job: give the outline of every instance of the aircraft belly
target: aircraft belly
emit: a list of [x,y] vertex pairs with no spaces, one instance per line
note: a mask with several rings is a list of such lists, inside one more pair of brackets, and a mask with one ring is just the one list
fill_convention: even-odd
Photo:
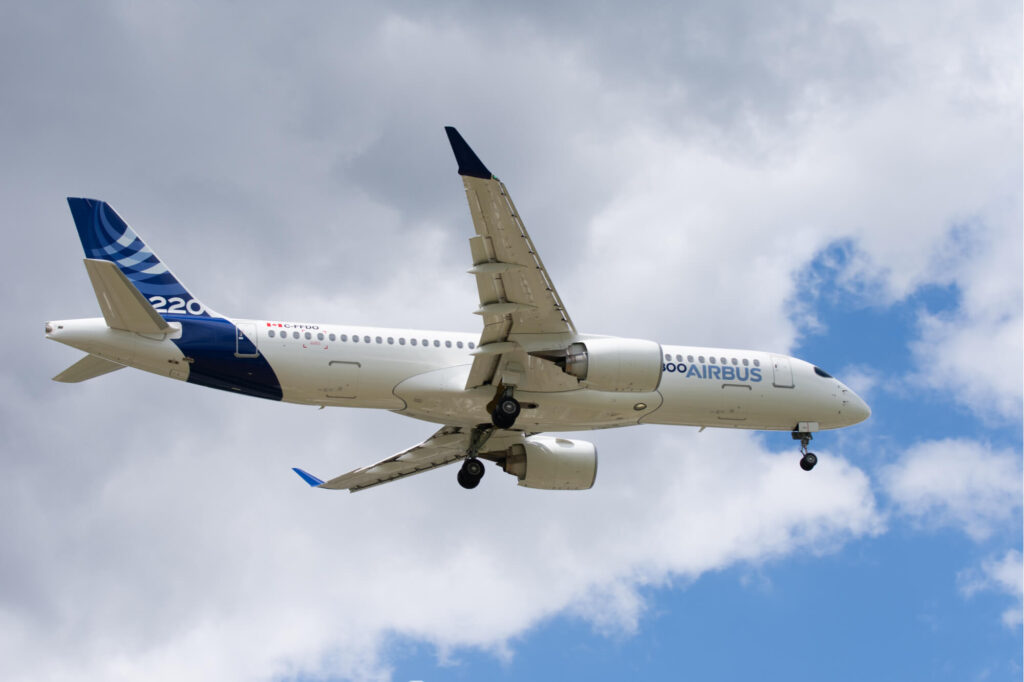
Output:
[[753,382],[726,382],[684,378],[669,375],[664,377],[659,388],[665,399],[662,408],[642,422],[672,425],[689,425],[755,429],[779,428],[777,416],[771,413],[772,402],[766,394],[765,387]]
[[134,367],[160,375],[184,381],[188,380],[190,367],[183,352],[171,339],[157,339],[142,335],[137,335],[135,346],[135,360]]
[[[646,417],[658,411],[664,402],[660,392],[615,392],[580,389],[555,393],[518,393],[517,398],[525,405],[516,423],[517,428],[540,431],[573,431],[636,425]],[[536,404],[537,408],[527,409],[529,404]]]
[[[662,399],[658,392],[608,392],[580,389],[574,391],[552,392],[515,391],[522,410],[515,424],[516,429],[531,431],[566,431],[634,425],[660,407]],[[403,414],[428,421],[453,425],[472,426],[492,421],[488,405],[496,398],[495,386],[483,386],[470,389],[464,388],[471,365],[462,365],[428,372],[409,378],[395,387],[395,394],[405,402]]]
[[339,350],[315,346],[305,347],[288,343],[274,343],[263,340],[260,349],[278,376],[285,401],[305,404],[392,409],[401,409],[405,404],[393,394],[394,385],[407,375],[401,365],[386,362],[368,353],[355,352],[350,349]]

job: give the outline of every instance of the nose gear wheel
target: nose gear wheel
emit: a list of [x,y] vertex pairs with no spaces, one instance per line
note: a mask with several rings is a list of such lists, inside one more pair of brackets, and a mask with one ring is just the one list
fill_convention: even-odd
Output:
[[816,454],[808,451],[808,446],[813,437],[811,433],[807,432],[793,431],[791,436],[795,440],[799,440],[801,445],[800,450],[802,456],[800,460],[800,467],[805,471],[810,471],[816,466],[818,459]]

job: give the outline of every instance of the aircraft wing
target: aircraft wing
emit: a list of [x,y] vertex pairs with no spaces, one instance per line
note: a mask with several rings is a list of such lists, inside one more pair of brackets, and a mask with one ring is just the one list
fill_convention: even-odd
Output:
[[546,334],[575,334],[575,328],[505,187],[484,165],[458,132],[453,127],[445,127],[462,176],[476,233],[470,240],[473,268],[469,271],[476,277],[480,303],[477,313],[483,317],[484,328],[467,383],[467,389],[492,383],[503,354],[514,350],[515,344],[508,343],[510,335]]
[[[368,466],[356,469],[326,482],[298,468],[292,469],[312,487],[354,492],[447,465],[465,458],[474,444],[473,439],[481,436],[476,430],[453,426],[445,426],[424,442]],[[525,433],[495,430],[486,438],[478,454],[485,455],[489,452],[502,452],[512,445],[523,441]]]

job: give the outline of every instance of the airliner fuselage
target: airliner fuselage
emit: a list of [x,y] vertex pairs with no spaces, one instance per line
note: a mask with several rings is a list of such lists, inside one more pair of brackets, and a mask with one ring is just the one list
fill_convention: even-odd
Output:
[[[262,320],[198,320],[178,315],[164,315],[175,331],[163,336],[110,329],[102,318],[50,322],[49,338],[111,361],[174,379],[252,396],[306,405],[384,409],[431,422],[471,427],[488,421],[494,391],[489,386],[465,389],[478,336],[467,333],[290,323]],[[848,387],[803,360],[767,352],[661,344],[658,360],[660,379],[652,391],[616,391],[574,387],[563,391],[531,391],[529,384],[517,387],[516,396],[523,408],[515,427],[534,432],[586,430],[642,424],[679,425],[791,431],[801,422],[813,424],[812,431],[850,426],[866,418],[870,410]]]

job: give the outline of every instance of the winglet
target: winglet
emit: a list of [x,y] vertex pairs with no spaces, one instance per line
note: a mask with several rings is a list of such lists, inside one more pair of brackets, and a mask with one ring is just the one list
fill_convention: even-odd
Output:
[[463,176],[468,176],[490,180],[494,176],[486,167],[454,127],[446,126],[445,129],[458,164],[458,173]]
[[318,487],[322,485],[324,481],[298,468],[291,469],[304,480],[311,487]]

